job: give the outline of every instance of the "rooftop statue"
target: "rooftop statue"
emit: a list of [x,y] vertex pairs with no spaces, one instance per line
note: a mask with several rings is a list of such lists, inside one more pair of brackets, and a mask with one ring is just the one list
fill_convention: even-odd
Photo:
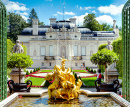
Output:
[[13,50],[14,53],[23,53],[24,51],[23,47],[20,45],[20,40],[16,40],[16,45],[14,45]]
[[83,91],[80,91],[80,88],[82,84],[82,82],[79,78],[77,82],[75,82],[75,78],[70,68],[66,69],[65,68],[65,61],[66,61],[68,60],[64,58],[60,58],[62,59],[61,66],[62,64],[62,67],[58,65],[56,65],[55,64],[54,69],[52,73],[48,73],[45,78],[45,80],[49,80],[51,79],[55,81],[48,87],[48,90],[49,98],[64,99],[68,100],[76,98],[80,97],[79,96],[79,94]]

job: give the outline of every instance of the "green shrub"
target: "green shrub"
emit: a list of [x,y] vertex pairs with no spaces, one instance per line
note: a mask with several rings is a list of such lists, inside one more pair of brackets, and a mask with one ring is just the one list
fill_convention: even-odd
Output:
[[86,70],[88,70],[88,67],[86,67]]
[[88,68],[88,71],[90,71],[90,68]]
[[44,86],[47,86],[47,88],[50,84],[48,80],[45,80]]
[[71,67],[71,72],[73,72],[72,68]]
[[26,71],[26,75],[29,75],[30,74],[29,71]]
[[104,76],[105,75],[101,74],[102,78],[104,78]]
[[89,72],[91,72],[91,68],[89,68]]
[[30,72],[31,73],[33,73],[32,69]]
[[75,75],[74,74],[76,81],[77,83],[78,78],[76,72]]
[[101,44],[98,48],[98,50],[102,50],[102,49],[106,48],[107,44]]
[[40,66],[39,69],[40,71]]
[[121,38],[117,38],[117,39],[113,41],[112,46],[113,46],[113,50],[119,57],[119,61],[116,62],[116,66],[117,72],[118,70],[121,77],[122,77],[123,72],[122,74],[123,71],[122,70],[123,67],[122,62],[122,56],[123,58],[122,53],[122,47],[123,49],[122,44],[122,38],[120,37]]
[[80,75],[78,79],[80,79],[82,82]]
[[96,71],[95,69],[93,73],[96,73]]
[[36,69],[34,69],[33,72],[36,72]]
[[93,69],[91,69],[91,73],[93,73]]

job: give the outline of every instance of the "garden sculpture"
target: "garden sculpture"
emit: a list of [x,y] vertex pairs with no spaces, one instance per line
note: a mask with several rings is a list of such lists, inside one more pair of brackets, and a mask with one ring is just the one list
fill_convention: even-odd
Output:
[[23,48],[20,44],[20,40],[16,40],[16,45],[14,45],[13,50],[14,53],[23,53],[24,52]]
[[108,45],[106,47],[107,49],[112,51],[113,50],[113,46],[111,45],[111,41],[108,40]]
[[80,93],[84,93],[80,90],[81,84],[82,86],[82,82],[79,78],[77,82],[75,82],[75,78],[70,68],[66,69],[65,68],[65,61],[67,61],[67,59],[61,58],[62,60],[61,65],[62,63],[62,67],[58,65],[56,65],[55,64],[54,69],[52,73],[48,73],[45,78],[45,80],[49,80],[51,79],[55,81],[48,87],[48,90],[49,98],[64,99],[68,100],[76,98],[78,98]]

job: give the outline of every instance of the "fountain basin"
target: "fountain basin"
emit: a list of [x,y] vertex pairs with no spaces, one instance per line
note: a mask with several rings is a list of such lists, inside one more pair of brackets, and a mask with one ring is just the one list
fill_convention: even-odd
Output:
[[[86,96],[85,94],[84,96],[80,95],[79,99],[70,100],[73,102],[69,104],[68,103],[67,101],[67,106],[68,105],[69,105],[72,107],[71,104],[77,102],[78,102],[79,106],[82,106],[82,104],[88,104],[92,103],[105,101],[106,102],[113,102],[111,103],[116,105],[116,106],[118,105],[120,107],[126,107],[130,106],[130,103],[118,95],[112,92],[92,92],[87,90],[83,90],[86,92]],[[53,100],[49,101],[49,100],[47,101],[46,100],[48,99],[47,95],[43,95],[46,93],[47,93],[47,89],[44,89],[44,90],[37,92],[29,92],[31,93],[23,92],[15,93],[10,96],[1,102],[0,103],[0,107],[9,107],[9,105],[13,104],[12,102],[18,101],[18,97],[21,96],[23,97],[23,101],[29,101],[28,97],[29,98],[32,98],[33,101],[31,102],[37,103],[35,104],[39,104],[36,102],[41,101],[38,99],[42,99],[44,103],[44,107],[46,105],[46,101],[47,103],[48,101],[51,103],[51,106],[54,105],[54,101],[54,100]],[[59,103],[65,102],[65,99],[63,102],[63,100],[58,102],[57,101],[56,99],[55,102],[56,100],[55,104],[57,105],[57,103],[60,105]],[[20,97],[19,100],[21,100]],[[99,100],[102,99],[102,101]],[[64,104],[65,106],[66,104],[66,103]],[[31,99],[29,100],[31,101]],[[43,106],[42,104],[41,106]],[[92,102],[93,101],[95,102]]]

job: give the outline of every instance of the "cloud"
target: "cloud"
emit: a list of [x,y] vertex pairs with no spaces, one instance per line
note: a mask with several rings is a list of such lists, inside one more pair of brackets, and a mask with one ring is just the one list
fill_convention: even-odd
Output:
[[28,17],[21,15],[24,20],[27,21]]
[[26,8],[26,5],[22,3],[10,1],[8,0],[3,0],[2,1],[5,5],[8,13],[9,12],[13,12],[21,15],[24,20],[25,18],[26,22],[28,18],[25,16],[28,16],[28,13],[26,11],[30,9]]
[[95,9],[93,12],[92,10],[92,13],[96,13]]
[[113,23],[113,18],[111,16],[107,15],[102,15],[104,16],[100,16],[95,19],[100,23],[100,24],[105,23],[112,25]]
[[57,11],[57,15],[58,14],[62,15],[64,13]]
[[[75,15],[75,13],[71,12],[65,12],[64,15]],[[58,11],[57,10],[57,14],[63,15],[63,13]]]
[[[75,16],[71,18],[76,18],[77,19],[76,22],[77,25],[83,25],[84,18],[87,14],[88,16],[88,13],[84,13],[86,14],[79,16]],[[68,20],[68,19],[67,18],[67,20]]]
[[81,7],[81,5],[79,9],[82,10],[87,10],[95,8],[96,7],[90,7],[92,6],[86,7]]
[[75,15],[75,13],[71,12],[65,12],[65,15]]
[[84,7],[84,10],[87,10],[95,8],[96,7],[92,7],[90,6],[88,7]]
[[84,8],[80,7],[80,11],[81,10]]
[[59,14],[53,14],[53,16],[57,16]]
[[116,15],[121,14],[123,6],[124,6],[124,4],[118,5],[120,6],[112,5],[112,4],[109,6],[104,6],[98,7],[98,10],[102,13],[108,13],[112,15]]
[[21,11],[25,11],[29,9],[25,7],[27,6],[26,5],[18,2],[15,2],[7,0],[3,0],[4,3],[8,12]]

